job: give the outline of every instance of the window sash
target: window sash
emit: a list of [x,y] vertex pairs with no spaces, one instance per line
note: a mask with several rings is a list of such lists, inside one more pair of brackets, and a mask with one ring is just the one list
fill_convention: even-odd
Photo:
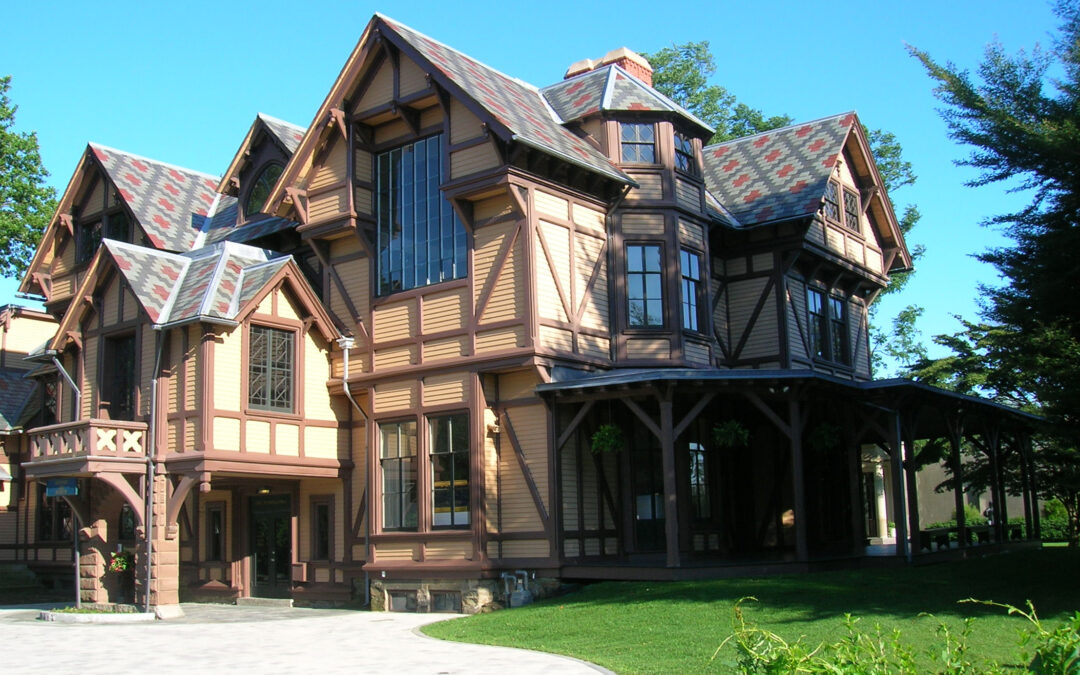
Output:
[[709,486],[705,448],[702,444],[691,442],[689,446],[690,464],[689,469],[691,502],[695,519],[700,520],[708,520],[711,516],[711,510],[709,498]]
[[841,221],[840,212],[840,204],[839,187],[834,181],[829,180],[826,187],[825,200],[823,206],[823,211],[826,218],[838,223]]
[[328,497],[312,498],[311,505],[311,530],[312,536],[311,540],[310,559],[320,561],[330,561],[333,555],[332,514],[332,498]]
[[858,194],[844,188],[843,193],[845,218],[844,221],[846,227],[855,232],[860,232],[859,212],[860,213]]
[[660,327],[664,325],[663,308],[662,246],[658,245],[628,245],[626,249],[627,253],[627,283],[628,323],[629,327]]
[[224,507],[222,503],[216,503],[207,506],[206,515],[206,547],[205,562],[220,562],[225,560],[225,526]]
[[439,189],[442,179],[442,138],[440,134],[376,155],[376,217],[379,255],[377,281],[379,295],[433,284],[467,276],[467,243],[465,229],[456,213]]
[[826,350],[828,344],[826,338],[828,326],[824,303],[824,295],[821,291],[808,287],[807,292],[808,314],[809,318],[810,352],[813,358],[827,358]]
[[293,411],[293,382],[294,332],[260,326],[252,326],[250,331],[249,358],[249,405],[253,408],[270,410]]
[[102,395],[108,405],[109,419],[132,421],[135,417],[135,390],[136,386],[135,335],[106,337],[104,348],[105,363],[101,373],[102,381]]
[[382,494],[383,506],[383,530],[414,530],[418,527],[417,512],[417,489],[418,469],[416,460],[417,446],[416,421],[409,421],[380,424],[381,452],[380,466],[383,476]]
[[467,413],[428,418],[431,442],[430,447],[432,528],[437,529],[466,528],[470,525],[469,472],[469,438]]
[[697,165],[695,160],[693,144],[692,140],[679,132],[675,132],[674,137],[676,168],[681,171],[696,175],[697,171]]
[[620,123],[621,145],[621,162],[654,164],[656,160],[655,145],[655,132],[653,123]]
[[829,319],[830,323],[831,357],[834,361],[847,364],[849,363],[847,343],[847,324],[845,303],[843,299],[833,296],[829,296]]
[[699,331],[699,313],[698,302],[701,290],[700,255],[686,249],[680,249],[680,255],[682,326],[685,330]]

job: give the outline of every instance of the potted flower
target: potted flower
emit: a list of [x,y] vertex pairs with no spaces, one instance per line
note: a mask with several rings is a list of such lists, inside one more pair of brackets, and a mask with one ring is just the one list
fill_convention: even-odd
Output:
[[616,452],[620,450],[624,447],[624,440],[622,431],[618,426],[610,424],[605,424],[598,427],[590,437],[590,449],[595,454],[599,454],[609,452]]

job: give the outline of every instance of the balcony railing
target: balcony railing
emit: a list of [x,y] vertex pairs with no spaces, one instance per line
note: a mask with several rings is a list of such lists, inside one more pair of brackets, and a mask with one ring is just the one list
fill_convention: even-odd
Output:
[[46,426],[33,429],[27,432],[30,448],[30,462],[52,459],[82,457],[109,457],[138,459],[145,457],[145,439],[147,427],[146,423],[100,419],[89,419]]

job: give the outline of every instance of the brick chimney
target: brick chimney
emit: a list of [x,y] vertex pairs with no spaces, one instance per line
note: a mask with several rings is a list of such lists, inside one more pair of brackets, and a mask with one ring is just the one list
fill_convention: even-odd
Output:
[[601,67],[613,64],[620,67],[646,84],[652,87],[652,77],[653,69],[645,58],[624,46],[609,52],[599,60],[586,59],[573,63],[565,73],[564,80]]

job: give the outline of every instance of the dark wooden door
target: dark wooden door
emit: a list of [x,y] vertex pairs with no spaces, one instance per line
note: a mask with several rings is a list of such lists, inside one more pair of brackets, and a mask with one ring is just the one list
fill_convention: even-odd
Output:
[[290,592],[292,552],[291,511],[291,499],[289,495],[251,497],[250,507],[251,517],[251,541],[253,580],[252,595],[258,597],[288,597]]

